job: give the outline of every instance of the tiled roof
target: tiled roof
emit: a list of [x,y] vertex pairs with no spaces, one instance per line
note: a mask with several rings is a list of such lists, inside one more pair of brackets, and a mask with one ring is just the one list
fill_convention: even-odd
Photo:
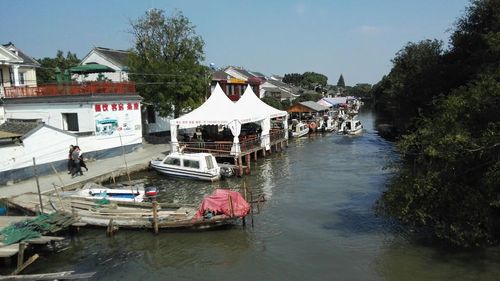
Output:
[[13,121],[7,120],[6,122],[0,125],[0,132],[2,132],[5,136],[8,133],[19,136],[23,136],[27,134],[33,130],[34,129],[43,124],[44,123],[33,121],[27,122],[17,121]]
[[122,50],[118,50],[100,47],[95,47],[94,50],[110,60],[118,66],[123,67],[123,66],[127,66],[129,51]]
[[304,101],[299,103],[304,106],[314,110],[315,111],[323,111],[328,110],[328,108],[317,103],[312,101]]
[[34,59],[27,55],[13,44],[13,43],[10,42],[6,44],[3,44],[4,47],[8,49],[13,48],[17,51],[17,56],[21,58],[23,61],[22,65],[39,66],[40,66],[40,63]]

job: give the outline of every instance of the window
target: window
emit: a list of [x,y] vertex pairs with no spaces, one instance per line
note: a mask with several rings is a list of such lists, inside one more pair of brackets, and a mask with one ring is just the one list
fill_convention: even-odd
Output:
[[212,161],[212,157],[210,156],[205,156],[207,167],[209,169],[213,169],[214,167],[214,165]]
[[62,113],[62,119],[63,125],[62,123],[63,130],[72,131],[79,131],[78,120],[78,114],[76,113]]
[[0,86],[3,86],[3,71],[4,70],[0,69]]
[[199,169],[200,166],[199,161],[194,160],[190,160],[184,159],[183,162],[183,166],[186,167],[190,168]]
[[24,85],[25,83],[25,74],[27,73],[23,72],[19,72],[19,83],[20,85]]
[[171,158],[167,158],[164,162],[164,164],[171,165],[180,166],[180,160],[179,158],[169,157]]

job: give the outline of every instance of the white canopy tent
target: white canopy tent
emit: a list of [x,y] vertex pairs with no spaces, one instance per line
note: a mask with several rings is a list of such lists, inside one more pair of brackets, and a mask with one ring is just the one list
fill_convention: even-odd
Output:
[[[244,93],[239,100],[235,104],[238,111],[244,112],[249,110],[260,116],[265,116],[266,118],[262,119],[260,123],[262,131],[261,138],[261,146],[266,148],[266,150],[270,148],[270,128],[271,124],[270,120],[273,118],[283,117],[283,127],[287,133],[288,119],[288,112],[279,110],[267,104],[260,99],[256,95],[253,91],[251,87],[247,87]],[[286,133],[284,138],[288,138],[288,134]]]
[[249,108],[242,110],[237,109],[235,103],[230,100],[225,94],[218,83],[210,97],[199,107],[189,113],[170,121],[171,129],[171,139],[172,151],[178,151],[179,147],[177,136],[177,130],[180,129],[193,128],[205,125],[223,125],[229,128],[233,135],[233,144],[231,154],[236,155],[240,153],[239,138],[242,124],[249,123],[258,122],[266,118],[267,116],[258,112],[254,112]]

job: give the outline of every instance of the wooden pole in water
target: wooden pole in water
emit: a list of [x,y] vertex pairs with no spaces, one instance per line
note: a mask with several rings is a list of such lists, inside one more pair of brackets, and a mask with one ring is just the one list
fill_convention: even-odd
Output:
[[158,204],[156,200],[155,199],[152,203],[153,213],[153,227],[155,235],[157,235],[159,231],[158,228],[158,219],[157,206]]
[[42,200],[40,188],[39,179],[37,173],[37,168],[36,164],[35,157],[33,157],[34,174],[35,176],[36,182],[38,193],[39,200],[40,204],[41,212],[42,213],[44,212]]
[[230,216],[233,217],[234,217],[233,205],[231,196],[229,194],[228,196],[229,206],[230,212]]
[[[131,184],[131,180],[129,171],[128,166],[125,155],[125,149],[123,145],[121,134],[119,134],[120,141],[122,149],[122,152],[124,160],[125,165],[128,178],[129,184]],[[132,191],[133,193],[133,190]]]
[[253,208],[253,202],[252,204],[253,199],[253,195],[251,191],[249,192],[250,194],[250,203],[251,219],[251,224],[252,228],[254,227],[254,223]]

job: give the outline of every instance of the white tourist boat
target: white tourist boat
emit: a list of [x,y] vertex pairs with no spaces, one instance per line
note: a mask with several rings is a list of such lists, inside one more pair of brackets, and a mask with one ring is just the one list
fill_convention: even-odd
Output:
[[325,114],[321,120],[319,125],[318,130],[324,132],[332,132],[338,129],[338,124],[337,120],[333,117],[331,113],[327,114]]
[[293,119],[292,122],[291,129],[290,127],[291,137],[292,137],[296,138],[301,137],[309,133],[309,125],[300,121],[298,121],[295,119]]
[[196,179],[200,180],[215,181],[220,179],[220,168],[217,163],[215,157],[209,153],[189,153],[175,152],[168,155],[162,160],[154,160],[149,163],[151,167],[161,173],[171,176],[175,176]]
[[341,125],[339,132],[340,134],[353,135],[357,135],[361,134],[363,130],[363,125],[362,127],[361,121],[355,118],[345,120]]

